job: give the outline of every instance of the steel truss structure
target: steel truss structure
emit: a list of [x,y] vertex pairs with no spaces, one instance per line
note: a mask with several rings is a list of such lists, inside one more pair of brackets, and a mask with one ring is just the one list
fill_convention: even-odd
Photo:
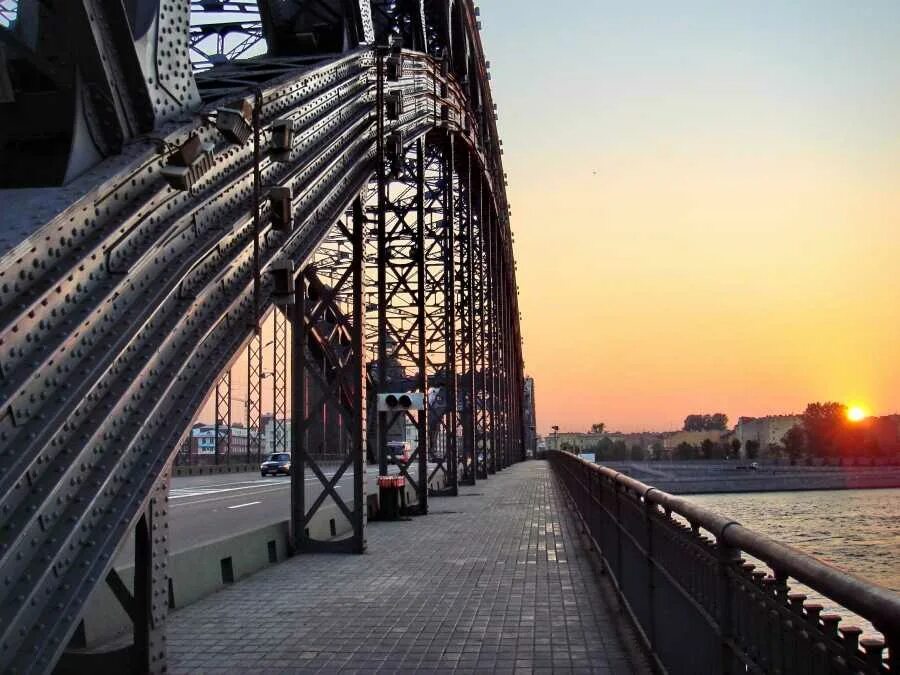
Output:
[[[293,380],[294,422],[292,426],[292,535],[295,549],[300,552],[363,552],[365,548],[365,445],[366,385],[363,344],[364,337],[363,284],[364,219],[362,201],[357,197],[347,218],[337,223],[294,284],[296,301],[293,316]],[[309,534],[309,523],[326,500],[333,500],[351,526],[353,535],[343,541],[317,540]],[[352,505],[348,503],[334,488],[351,468],[354,488]],[[318,486],[311,490],[305,482],[308,469],[317,480]],[[327,465],[333,470],[328,478],[324,470]]]
[[287,434],[287,418],[288,366],[290,362],[289,349],[289,325],[288,316],[277,306],[273,313],[273,369],[272,373],[273,387],[273,415],[272,452],[280,453],[288,451]]
[[[413,415],[416,462],[400,468],[416,486],[419,513],[427,512],[429,481],[443,476],[450,494],[524,457],[522,353],[509,210],[488,75],[472,1],[262,0],[256,3],[266,54],[195,72],[189,58],[201,14],[232,11],[240,21],[250,2],[208,0],[119,3],[51,0],[24,5],[0,34],[4,46],[0,188],[40,188],[2,192],[8,226],[0,232],[0,575],[0,671],[49,672],[62,660],[75,667],[78,620],[92,591],[106,582],[134,620],[134,644],[109,660],[109,668],[147,672],[165,671],[166,505],[169,467],[209,393],[215,391],[217,457],[234,455],[233,421],[234,365],[247,349],[246,462],[259,458],[264,374],[261,326],[274,305],[289,317],[291,329],[276,315],[275,429],[287,418],[286,387],[291,387],[292,537],[296,551],[340,550],[360,552],[365,549],[365,457],[380,462],[390,419],[375,423],[374,396],[393,388],[425,394],[426,409]],[[316,541],[307,526],[329,499],[350,524],[344,541]],[[135,593],[129,596],[111,567],[117,547],[137,533]],[[342,497],[334,486],[353,470],[353,499]]]
[[231,408],[232,392],[231,369],[229,368],[222,376],[216,385],[215,398],[215,409],[214,442],[215,464],[219,464],[224,457],[226,463],[230,458],[230,454],[232,430],[232,412]]

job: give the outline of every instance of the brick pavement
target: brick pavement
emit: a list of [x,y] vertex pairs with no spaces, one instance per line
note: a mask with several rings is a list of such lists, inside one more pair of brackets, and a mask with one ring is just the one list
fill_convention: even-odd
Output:
[[168,626],[170,672],[552,672],[617,673],[650,672],[621,614],[608,609],[591,563],[580,543],[546,462],[529,462],[512,467],[473,488],[463,488],[461,497],[430,499],[430,515],[405,522],[369,524],[366,556],[313,555],[293,558],[171,615]]

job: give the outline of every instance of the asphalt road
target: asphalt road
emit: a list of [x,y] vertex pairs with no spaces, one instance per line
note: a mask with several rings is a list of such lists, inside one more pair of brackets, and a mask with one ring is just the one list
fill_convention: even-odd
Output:
[[[169,525],[171,549],[173,553],[225,537],[231,534],[250,530],[290,519],[290,477],[261,477],[258,472],[250,473],[206,476],[174,477],[171,482],[169,502]],[[347,469],[337,486],[337,491],[351,509],[353,500],[353,471]],[[133,559],[133,540],[129,539],[121,548],[116,558],[116,565],[128,565]],[[320,494],[319,481],[315,476],[308,476],[306,500],[308,508]],[[376,490],[377,467],[368,467],[366,494],[373,494]],[[389,466],[389,473],[394,474],[400,472],[396,466]],[[329,479],[333,474],[333,470],[327,469],[323,471]],[[333,500],[327,498],[323,505],[333,504]],[[429,464],[429,473],[435,465]]]

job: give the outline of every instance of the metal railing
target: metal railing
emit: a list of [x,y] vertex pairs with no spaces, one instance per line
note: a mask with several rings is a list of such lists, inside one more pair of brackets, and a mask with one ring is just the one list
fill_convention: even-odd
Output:
[[[623,603],[660,670],[671,673],[898,673],[900,642],[900,595],[844,572],[798,550],[768,538],[718,514],[613,471],[564,452],[550,451],[547,456],[557,476],[561,479]],[[869,622],[885,637],[862,637],[859,626],[840,625],[843,617],[791,589],[801,584]]]

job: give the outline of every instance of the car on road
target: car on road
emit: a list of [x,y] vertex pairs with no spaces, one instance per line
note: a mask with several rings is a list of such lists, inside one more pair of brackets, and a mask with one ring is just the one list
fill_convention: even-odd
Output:
[[388,464],[408,464],[411,453],[410,443],[399,441],[392,441],[387,443],[387,447],[385,451]]
[[291,476],[291,454],[287,453],[272,453],[260,466],[260,471],[262,478],[269,475],[276,476],[281,474]]

